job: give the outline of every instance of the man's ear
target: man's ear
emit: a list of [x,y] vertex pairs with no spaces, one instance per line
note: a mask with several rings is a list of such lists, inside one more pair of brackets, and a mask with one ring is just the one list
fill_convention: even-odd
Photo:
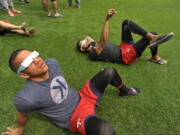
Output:
[[31,77],[27,74],[22,72],[19,74],[19,77],[26,79],[29,79]]

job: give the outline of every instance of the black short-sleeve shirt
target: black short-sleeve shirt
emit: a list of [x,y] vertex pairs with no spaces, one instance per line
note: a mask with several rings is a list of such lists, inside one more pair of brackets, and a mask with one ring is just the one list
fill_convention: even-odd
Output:
[[89,54],[89,58],[95,61],[103,61],[108,62],[119,63],[117,64],[122,63],[122,60],[120,50],[120,46],[110,43],[106,43],[104,46],[104,47],[102,51],[99,55],[96,53],[96,49],[94,48],[90,50]]

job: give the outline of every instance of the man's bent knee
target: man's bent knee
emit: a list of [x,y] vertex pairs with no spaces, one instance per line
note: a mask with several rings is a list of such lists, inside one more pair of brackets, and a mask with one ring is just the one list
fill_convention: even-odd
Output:
[[155,35],[158,35],[158,33],[156,32],[149,32]]
[[104,69],[104,75],[105,73],[107,77],[110,77],[114,75],[115,69],[112,67],[108,67]]
[[86,124],[86,129],[85,127],[86,131],[86,135],[115,135],[115,133],[110,123],[109,123],[104,120],[97,117],[92,117],[90,118],[89,118]]
[[129,20],[125,19],[122,23],[122,25],[128,25]]

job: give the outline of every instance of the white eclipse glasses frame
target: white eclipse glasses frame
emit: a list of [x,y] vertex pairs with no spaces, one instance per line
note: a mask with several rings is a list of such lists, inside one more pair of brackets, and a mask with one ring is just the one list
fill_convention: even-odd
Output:
[[34,51],[29,55],[28,55],[26,59],[22,62],[17,71],[17,74],[19,74],[23,71],[32,63],[33,59],[38,57],[39,55],[40,54],[36,51]]
[[85,51],[84,47],[83,49],[85,43],[87,42],[87,39],[85,39],[81,41],[82,45],[81,43],[80,48],[81,51]]

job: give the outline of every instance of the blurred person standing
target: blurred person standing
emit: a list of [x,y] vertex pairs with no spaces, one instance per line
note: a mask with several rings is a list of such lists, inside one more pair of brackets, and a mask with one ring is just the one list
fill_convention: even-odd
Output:
[[47,16],[50,17],[51,17],[51,16],[56,18],[59,17],[63,17],[63,15],[58,12],[58,5],[56,0],[51,0],[51,4],[54,11],[54,16],[51,15],[51,12],[48,7],[48,0],[41,0],[42,6],[43,4],[44,9],[47,13]]
[[8,16],[12,16],[10,17],[15,16],[15,14],[19,14],[22,12],[19,10],[15,9],[14,5],[12,1],[13,0],[0,0],[1,5],[2,3],[2,7],[4,7],[7,11]]
[[[76,8],[80,8],[80,0],[75,0],[76,2]],[[68,7],[72,7],[72,0],[68,0]]]

